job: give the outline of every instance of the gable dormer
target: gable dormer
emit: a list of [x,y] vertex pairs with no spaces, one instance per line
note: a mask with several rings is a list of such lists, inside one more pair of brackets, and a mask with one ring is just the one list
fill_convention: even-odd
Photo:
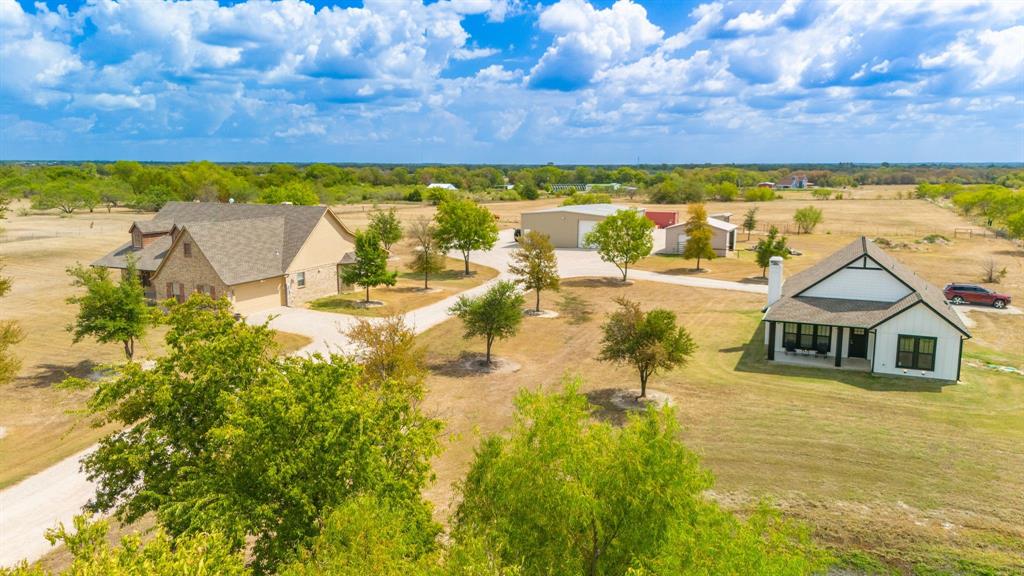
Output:
[[851,300],[887,302],[895,302],[909,295],[913,290],[901,280],[871,257],[863,254],[814,284],[806,288],[798,294],[799,296]]
[[148,246],[158,239],[171,233],[174,225],[170,222],[157,220],[150,220],[148,221],[137,221],[133,223],[130,229],[130,233],[132,237],[132,248],[138,250]]

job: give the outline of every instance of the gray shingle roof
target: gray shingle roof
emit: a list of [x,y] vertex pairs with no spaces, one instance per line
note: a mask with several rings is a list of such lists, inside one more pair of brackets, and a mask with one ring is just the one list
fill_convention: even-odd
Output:
[[170,220],[154,220],[133,221],[133,227],[138,228],[141,233],[146,234],[165,233],[170,231],[174,223]]
[[126,268],[128,256],[134,257],[138,271],[155,271],[171,246],[170,236],[165,236],[154,240],[143,249],[134,249],[131,242],[124,244],[93,263],[93,266],[112,268]]
[[[781,299],[770,306],[765,316],[766,320],[838,325],[870,328],[918,303],[925,304],[968,337],[969,332],[960,318],[945,300],[941,290],[926,281],[865,237],[860,237],[815,265],[795,275],[784,282]],[[799,295],[838,270],[866,255],[910,288],[912,292],[901,300],[892,303],[807,297]]]
[[[224,282],[229,285],[283,274],[327,210],[325,206],[231,204],[207,202],[169,202],[151,220],[136,222],[140,230],[167,231],[174,226],[188,230],[196,244],[213,266]],[[97,266],[124,268],[128,255],[134,255],[140,270],[156,270],[171,246],[170,236],[159,238],[143,249],[136,250],[128,243],[93,263]]]
[[271,217],[219,222],[199,222],[183,224],[183,230],[189,234],[225,284],[231,285],[282,275],[288,267],[281,258],[285,227],[284,218]]

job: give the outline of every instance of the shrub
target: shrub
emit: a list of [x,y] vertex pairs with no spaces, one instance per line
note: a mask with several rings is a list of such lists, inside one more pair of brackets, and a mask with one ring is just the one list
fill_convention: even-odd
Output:
[[566,198],[562,203],[563,206],[581,205],[598,204],[611,203],[611,196],[606,193],[589,193],[577,192]]
[[744,191],[743,196],[744,200],[748,202],[770,201],[776,198],[781,198],[781,196],[776,196],[775,192],[770,188],[751,188]]
[[823,221],[823,215],[820,209],[812,206],[808,206],[803,208],[798,209],[794,215],[794,221],[797,225],[799,233],[811,233],[817,225]]

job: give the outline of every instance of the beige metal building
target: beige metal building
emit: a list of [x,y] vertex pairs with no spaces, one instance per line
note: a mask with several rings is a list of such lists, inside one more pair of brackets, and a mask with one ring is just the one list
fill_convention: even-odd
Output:
[[537,231],[549,236],[555,248],[588,248],[583,241],[585,234],[593,230],[599,222],[621,210],[636,210],[642,214],[645,209],[613,204],[592,204],[590,205],[562,206],[554,208],[522,213],[521,218],[521,228],[525,231]]
[[[712,247],[718,257],[726,257],[735,255],[737,225],[716,218],[708,217],[707,221],[712,230]],[[680,254],[684,251],[687,239],[685,221],[665,228],[666,239],[665,252]]]

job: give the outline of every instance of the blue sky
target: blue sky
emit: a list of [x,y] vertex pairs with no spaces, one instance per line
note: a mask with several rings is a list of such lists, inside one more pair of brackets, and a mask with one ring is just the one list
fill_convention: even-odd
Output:
[[1018,1],[941,0],[736,2],[520,0],[213,1],[114,0],[56,1],[0,0],[0,159],[102,160],[124,158],[147,160],[534,163],[970,162],[1024,162],[1024,6]]

